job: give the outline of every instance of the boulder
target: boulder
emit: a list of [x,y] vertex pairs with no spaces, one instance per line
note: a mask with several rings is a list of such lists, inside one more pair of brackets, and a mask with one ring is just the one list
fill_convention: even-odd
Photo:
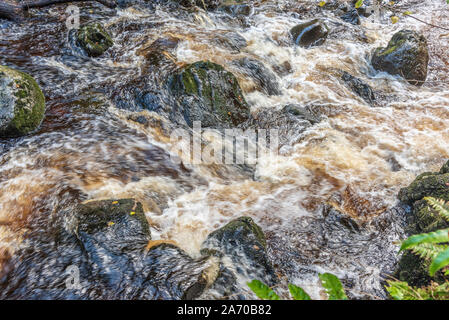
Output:
[[233,61],[234,65],[238,66],[242,73],[251,78],[254,82],[257,85],[258,89],[262,91],[268,95],[280,95],[281,93],[275,74],[267,68],[260,62],[254,59],[246,58],[243,58]]
[[172,109],[171,120],[177,123],[183,122],[192,127],[194,121],[201,121],[201,126],[205,128],[220,128],[235,127],[248,119],[250,115],[250,109],[242,93],[239,83],[233,74],[227,71],[221,66],[211,62],[205,61],[201,61],[188,65],[183,68],[168,80],[168,86],[171,92],[177,100],[177,105]]
[[30,75],[5,66],[0,66],[0,137],[12,137],[21,136],[37,129],[43,119],[45,111],[45,98],[41,90],[36,82]]
[[222,264],[217,279],[212,288],[218,291],[229,294],[235,292],[238,286],[236,281],[240,277],[247,279],[258,279],[272,286],[276,281],[275,273],[267,253],[267,246],[265,236],[261,228],[249,217],[241,217],[230,222],[223,227],[211,233],[204,242],[201,247],[201,253],[206,256],[216,256],[222,258],[223,262],[226,258],[233,266]]
[[251,5],[249,4],[233,4],[229,5],[226,5],[220,6],[219,10],[225,12],[230,15],[235,16],[247,16],[251,15],[252,9]]
[[325,41],[329,33],[329,29],[323,21],[319,19],[314,19],[314,20],[304,23],[298,25],[294,27],[289,31],[296,45],[307,48],[322,45]]
[[344,21],[354,25],[359,25],[360,23],[360,18],[357,9],[354,8],[354,9],[348,11],[339,17]]
[[423,84],[426,80],[429,57],[427,42],[424,36],[414,31],[408,30],[402,30],[393,35],[386,48],[378,48],[374,51],[371,62],[373,66],[376,70],[388,72],[393,75],[399,75],[403,77],[411,84],[419,86]]
[[77,31],[76,36],[76,43],[86,52],[88,56],[93,57],[97,57],[101,55],[108,49],[113,45],[113,41],[111,37],[108,33],[103,27],[100,23],[90,23],[83,26]]

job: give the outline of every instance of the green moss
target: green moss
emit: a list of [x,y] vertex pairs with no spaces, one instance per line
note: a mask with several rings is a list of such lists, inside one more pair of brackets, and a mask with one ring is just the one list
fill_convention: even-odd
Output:
[[202,110],[195,110],[196,113],[213,112],[222,121],[236,125],[245,120],[249,114],[249,107],[244,98],[237,80],[233,74],[227,71],[221,66],[208,61],[200,61],[187,66],[179,72],[179,74],[174,76],[170,85],[173,92],[182,99],[183,95],[192,95],[197,97],[206,108]]
[[449,200],[449,173],[445,174],[438,174],[424,173],[416,178],[408,187],[401,189],[398,196],[399,200],[400,200],[406,203],[411,203],[415,201],[420,200],[427,196],[431,196],[440,199]]
[[266,241],[265,236],[261,228],[254,222],[252,218],[245,216],[234,220],[230,222],[222,228],[212,233],[211,233],[210,237],[214,237],[216,233],[222,234],[223,233],[234,233],[240,229],[245,231],[244,234],[255,234],[256,240],[266,248]]
[[77,40],[77,44],[85,50],[89,56],[93,57],[97,57],[101,55],[109,48],[113,45],[113,41],[111,37],[103,27],[98,23],[92,23],[81,27],[78,31],[76,36]]
[[26,134],[36,129],[40,124],[43,118],[45,111],[45,98],[39,86],[33,78],[29,75],[20,71],[9,68],[4,66],[0,66],[0,72],[12,79],[9,85],[15,97],[14,116],[5,135],[18,136]]

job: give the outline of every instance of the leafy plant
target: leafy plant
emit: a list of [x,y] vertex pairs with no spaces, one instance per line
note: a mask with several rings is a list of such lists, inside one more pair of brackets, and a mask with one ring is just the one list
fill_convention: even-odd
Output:
[[[408,250],[430,262],[429,271],[430,276],[434,276],[436,272],[449,266],[449,233],[449,229],[442,229],[433,232],[414,235],[402,242],[400,251]],[[399,281],[388,281],[389,286],[386,287],[392,298],[399,300],[406,300],[449,299],[449,282],[447,281],[441,285],[433,281],[429,287],[417,288],[409,286],[408,283]],[[438,215],[449,222],[449,206],[444,200],[440,200],[430,197],[425,197],[425,199]],[[445,275],[449,275],[449,268],[445,271]]]
[[329,300],[348,300],[348,299],[345,293],[342,285],[340,281],[335,275],[329,273],[325,273],[323,274],[319,274],[319,275],[322,285],[325,289],[329,297]]
[[[329,300],[348,300],[341,283],[339,279],[335,275],[328,273],[318,274],[322,285],[328,295]],[[273,289],[272,289],[262,282],[258,280],[253,280],[247,283],[249,287],[260,299],[269,300],[279,300],[279,297]],[[288,287],[293,300],[311,300],[310,296],[306,293],[304,289],[293,284],[289,284]]]
[[[449,247],[445,243],[449,242],[449,229],[442,229],[437,231],[423,234],[413,235],[404,241],[401,246],[400,251],[408,249],[424,258],[432,259],[429,270],[429,274],[432,276],[439,270],[449,265]],[[449,222],[449,207],[444,200],[440,200],[430,197],[424,198],[435,211],[438,214]]]
[[355,8],[357,8],[357,9],[361,7],[363,5],[364,1],[365,0],[358,0],[355,4]]
[[266,300],[279,300],[279,297],[272,289],[262,282],[258,280],[252,280],[252,281],[247,283],[247,284],[252,291],[261,299]]

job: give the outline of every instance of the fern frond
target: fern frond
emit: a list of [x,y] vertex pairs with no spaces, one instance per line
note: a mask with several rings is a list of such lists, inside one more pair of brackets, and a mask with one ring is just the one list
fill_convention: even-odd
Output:
[[431,260],[435,259],[438,255],[449,247],[448,245],[441,245],[429,243],[422,243],[408,249],[411,251],[415,254],[427,260]]
[[402,242],[401,246],[400,251],[414,247],[421,244],[428,243],[433,243],[433,244],[449,242],[449,228],[447,229],[443,229],[428,233],[414,235]]
[[449,222],[449,206],[444,200],[440,199],[436,199],[432,197],[425,197],[424,200],[426,200],[433,209],[442,217]]

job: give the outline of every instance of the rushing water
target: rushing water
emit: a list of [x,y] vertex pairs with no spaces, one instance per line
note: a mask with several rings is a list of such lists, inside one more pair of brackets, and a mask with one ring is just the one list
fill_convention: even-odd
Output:
[[[32,11],[24,24],[0,21],[0,63],[28,72],[40,83],[47,100],[46,117],[39,131],[27,137],[0,141],[0,263],[15,251],[26,229],[48,227],[32,225],[33,216],[50,214],[59,208],[89,199],[134,197],[143,203],[154,239],[171,239],[193,256],[199,256],[199,246],[210,231],[239,216],[252,216],[267,234],[270,255],[278,272],[289,281],[302,286],[316,298],[320,297],[317,272],[330,271],[341,278],[353,297],[385,298],[381,280],[394,269],[398,247],[393,243],[403,237],[404,210],[396,207],[396,193],[420,172],[438,168],[449,156],[449,37],[444,31],[405,17],[392,26],[388,19],[377,21],[362,19],[362,26],[348,25],[329,11],[319,9],[314,1],[287,1],[253,1],[253,13],[248,18],[234,19],[222,12],[174,10],[167,5],[144,2],[125,8],[111,10],[96,4],[80,4],[81,22],[101,20],[112,34],[115,44],[105,55],[95,59],[86,58],[74,47],[65,24],[66,4]],[[149,127],[130,120],[134,113],[120,108],[127,93],[126,86],[146,79],[156,83],[177,66],[207,59],[222,65],[237,76],[253,114],[263,108],[280,108],[291,103],[310,106],[321,113],[323,120],[298,136],[290,137],[290,144],[282,146],[280,155],[263,158],[250,172],[232,166],[176,164],[170,156],[171,145],[163,126],[171,126],[164,117],[144,110],[140,114],[152,120]],[[428,81],[421,87],[415,87],[396,77],[373,70],[370,64],[370,54],[374,48],[386,44],[393,34],[403,28],[418,30],[428,38],[430,54]],[[317,15],[322,16],[333,30],[324,45],[310,49],[294,47],[288,37],[288,29]],[[281,94],[269,96],[233,61],[244,57],[256,59],[274,72]],[[442,0],[401,1],[402,7],[413,12],[416,17],[437,25],[449,27],[448,5]],[[377,94],[377,107],[370,106],[349,90],[334,72],[337,68],[347,71],[369,83]],[[157,39],[170,39],[177,44],[169,47],[155,70],[144,57]],[[336,216],[329,204],[344,212],[345,217]],[[232,39],[246,39],[246,46],[241,48]]]

